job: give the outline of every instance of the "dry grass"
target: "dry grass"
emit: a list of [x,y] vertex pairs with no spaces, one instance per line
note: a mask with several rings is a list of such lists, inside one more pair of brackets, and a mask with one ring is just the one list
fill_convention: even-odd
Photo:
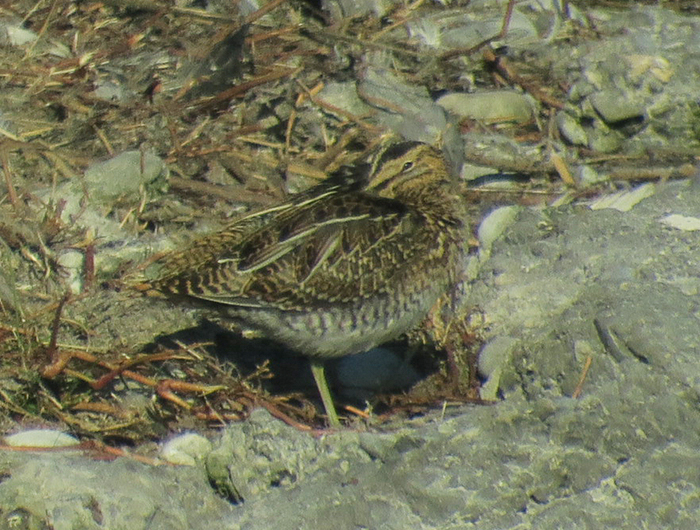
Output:
[[[498,60],[485,42],[483,47],[437,58],[398,36],[396,30],[424,9],[421,1],[399,5],[383,21],[369,17],[332,22],[307,3],[273,0],[246,17],[232,10],[227,16],[176,6],[174,1],[35,2],[22,0],[0,8],[1,15],[21,21],[39,37],[29,45],[0,47],[0,79],[4,102],[0,119],[0,156],[4,185],[0,207],[0,427],[60,422],[75,432],[93,437],[138,443],[184,427],[218,426],[242,417],[256,404],[296,422],[314,422],[314,408],[301,397],[274,398],[260,389],[271,374],[266,364],[241,376],[233,364],[216,358],[207,345],[189,343],[145,350],[134,329],[140,320],[162,318],[146,325],[150,340],[167,333],[163,308],[148,312],[146,300],[133,320],[120,320],[119,314],[132,311],[114,291],[114,273],[95,268],[95,253],[110,251],[98,233],[62,218],[64,203],[41,200],[35,191],[78,180],[87,166],[129,149],[150,150],[165,160],[171,172],[169,193],[143,192],[139,200],[100,206],[103,215],[119,222],[131,239],[196,226],[201,219],[226,219],[237,209],[275,202],[289,189],[301,188],[360,158],[381,132],[368,115],[357,116],[318,96],[325,83],[361,77],[363,55],[369,51],[392,53],[395,67],[412,82],[440,90],[463,90],[460,79],[469,71],[482,85],[520,84],[543,103],[543,119],[557,106],[566,86],[540,83],[537,73],[521,74],[517,65]],[[83,254],[82,292],[66,296],[68,280],[57,256],[69,249]],[[544,139],[550,133],[530,124],[514,131],[512,136]],[[559,179],[541,178],[535,187],[550,195],[564,186]],[[107,100],[95,91],[111,87],[124,97]],[[216,58],[219,77],[204,67]],[[544,173],[556,174],[554,167],[532,165]],[[170,321],[172,333],[180,324]]]

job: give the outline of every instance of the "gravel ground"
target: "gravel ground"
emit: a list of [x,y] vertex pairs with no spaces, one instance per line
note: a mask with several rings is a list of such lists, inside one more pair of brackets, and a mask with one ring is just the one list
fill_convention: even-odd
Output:
[[[466,304],[482,314],[484,345],[478,365],[484,378],[483,396],[493,400],[493,405],[452,405],[413,420],[351,428],[314,437],[287,426],[260,409],[243,422],[232,424],[212,440],[213,447],[195,454],[193,466],[151,466],[124,458],[101,462],[93,453],[67,449],[53,452],[0,451],[0,528],[66,529],[367,528],[591,529],[696,528],[700,506],[700,467],[696,466],[700,437],[698,328],[700,180],[693,178],[632,188],[638,199],[632,208],[596,208],[581,203],[550,208],[513,206],[498,210],[482,226],[480,252],[469,265],[473,275]],[[633,154],[661,145],[675,153],[698,151],[693,116],[700,66],[694,52],[700,18],[652,6],[623,12],[595,11],[601,39],[570,50],[565,43],[518,44],[520,52],[551,58],[553,71],[570,68],[572,81],[567,114],[558,124],[565,139],[594,150]],[[163,323],[174,330],[186,327],[175,312],[194,322],[191,314],[179,309],[166,313],[159,309]],[[574,168],[579,183],[600,178],[594,164]],[[134,331],[152,340],[157,326],[150,321],[136,331],[140,313],[134,315]],[[114,341],[114,335],[95,327],[95,340]],[[688,159],[659,161],[675,168]]]
[[[350,429],[316,438],[288,427],[259,409],[248,421],[228,427],[200,466],[155,468],[124,460],[97,463],[84,455],[0,453],[6,476],[0,485],[0,504],[5,514],[20,507],[60,528],[442,528],[518,529],[533,528],[696,528],[700,503],[700,473],[696,464],[700,440],[698,325],[698,232],[673,228],[662,222],[670,213],[700,219],[700,184],[689,181],[658,185],[656,193],[627,212],[578,206],[541,211],[522,208],[492,249],[473,286],[469,301],[484,311],[488,342],[481,360],[485,372],[498,380],[500,402],[482,406],[449,406],[417,420],[360,432]],[[206,477],[213,483],[225,484],[240,503],[227,503],[215,494]],[[579,398],[572,397],[588,357],[592,361]]]

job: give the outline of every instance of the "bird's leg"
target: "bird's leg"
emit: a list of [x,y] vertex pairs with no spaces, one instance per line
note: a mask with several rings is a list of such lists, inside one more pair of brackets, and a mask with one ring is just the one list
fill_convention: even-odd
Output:
[[327,383],[325,375],[324,362],[316,360],[311,360],[311,369],[325,409],[331,427],[339,427],[340,423]]

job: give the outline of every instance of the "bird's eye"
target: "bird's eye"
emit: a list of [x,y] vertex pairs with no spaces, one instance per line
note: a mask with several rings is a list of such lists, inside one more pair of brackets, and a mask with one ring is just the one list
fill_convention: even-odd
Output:
[[414,165],[414,163],[410,161],[405,163],[402,169],[402,172],[406,172],[410,170]]

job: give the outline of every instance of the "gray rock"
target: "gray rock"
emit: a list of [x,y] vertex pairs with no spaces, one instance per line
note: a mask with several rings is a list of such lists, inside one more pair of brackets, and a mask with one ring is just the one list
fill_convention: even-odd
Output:
[[380,111],[377,116],[379,122],[409,140],[435,143],[447,128],[449,123],[443,108],[433,102],[426,88],[421,86],[408,84],[405,80],[393,74],[389,69],[380,67],[368,67],[358,87],[361,97],[369,104]]
[[117,200],[122,198],[137,199],[144,188],[153,187],[163,187],[168,177],[168,171],[163,161],[157,156],[152,153],[133,150],[124,152],[107,161],[94,164],[85,171],[84,181],[91,199],[112,204]]
[[360,16],[371,14],[378,17],[382,17],[394,6],[396,2],[392,0],[322,0],[323,9],[330,13],[333,20],[341,20],[345,18]]
[[21,446],[26,447],[65,447],[79,444],[79,440],[76,438],[63,432],[50,429],[28,429],[3,437],[4,443],[10,446],[15,447]]
[[449,93],[439,98],[436,103],[448,111],[462,118],[467,118],[481,121],[488,124],[503,123],[524,123],[534,120],[534,101],[530,97],[518,92],[507,90],[474,92],[472,93]]
[[566,112],[561,111],[556,114],[556,122],[559,130],[563,137],[570,143],[574,145],[587,146],[589,142],[588,136],[585,130],[575,118]]
[[645,114],[644,108],[641,102],[631,99],[629,95],[621,92],[609,91],[592,93],[590,100],[597,113],[601,116],[606,123],[613,124],[626,120],[639,118],[643,119]]
[[[302,433],[257,410],[245,423],[228,426],[213,443],[215,449],[194,466],[148,466],[124,459],[107,462],[92,459],[90,454],[2,452],[1,524],[37,528],[355,528],[471,528],[503,530],[537,528],[696,528],[700,483],[696,461],[700,440],[700,367],[697,302],[700,231],[689,229],[700,216],[700,190],[691,183],[658,184],[655,194],[625,204],[631,208],[594,210],[582,204],[540,210],[517,208],[512,217],[489,219],[480,235],[489,246],[473,261],[468,306],[480,309],[485,345],[479,367],[488,378],[483,396],[501,400],[489,406],[445,405],[420,418],[404,419],[372,428],[357,424],[334,433]],[[566,109],[584,130],[587,145],[599,150],[632,153],[661,146],[669,152],[697,152],[697,93],[700,73],[700,18],[659,6],[593,12],[602,40],[552,40],[565,25],[560,2],[521,2],[506,40],[510,49],[550,66],[553,78],[572,82]],[[436,139],[454,126],[433,102],[427,87],[402,83],[388,52],[383,62],[370,56],[375,71],[365,79],[381,121],[418,139]],[[471,2],[469,11],[431,13],[438,21],[422,14],[409,21],[417,39],[425,34],[443,48],[457,33],[440,33],[452,23],[464,34],[481,23],[467,18],[489,2]],[[542,149],[497,134],[468,134],[467,154],[491,153],[517,165],[536,158]],[[91,347],[114,347],[124,327],[112,326],[107,309],[115,300],[99,290],[79,302],[93,309]],[[84,189],[67,184],[54,199],[69,198],[66,221],[82,223],[121,242],[118,223],[104,224],[101,208],[80,209]],[[195,319],[188,311],[153,309],[155,318],[146,322],[135,306],[132,335],[152,341],[154,327],[180,329]],[[11,298],[15,263],[5,258],[0,297]],[[97,198],[107,183],[111,197],[129,197],[98,173],[90,183]],[[499,16],[484,16],[485,37],[500,29],[503,1],[491,3]],[[645,116],[641,130],[613,130],[623,118]],[[127,188],[132,195],[140,186],[140,160]],[[616,116],[617,94],[636,105]],[[567,137],[577,146],[582,136],[578,130]],[[591,366],[584,381],[581,375],[589,359]],[[599,94],[615,96],[601,103]],[[391,103],[383,109],[376,99]]]
[[619,151],[623,145],[623,137],[618,133],[609,129],[603,125],[599,125],[598,127],[591,129],[587,132],[588,142],[589,148],[593,151],[603,153],[611,153]]
[[22,27],[20,21],[0,20],[0,44],[4,45],[21,46],[32,43],[38,38],[37,33]]
[[0,509],[6,518],[15,522],[30,521],[37,528],[53,528],[57,530],[124,528],[219,529],[227,528],[226,519],[233,513],[233,508],[214,494],[205,479],[201,469],[189,467],[152,467],[122,458],[111,462],[92,459],[89,454],[36,453],[32,454],[3,452],[1,458],[5,476],[0,488]]
[[212,444],[208,439],[201,435],[193,432],[184,433],[172,438],[165,443],[161,449],[160,453],[162,458],[170,463],[178,465],[194,465],[208,455],[212,449]]
[[[501,401],[487,406],[450,405],[415,420],[399,419],[376,430],[357,432],[349,427],[317,437],[285,425],[259,409],[245,422],[227,427],[208,457],[206,479],[202,467],[150,467],[125,460],[98,462],[81,455],[2,453],[6,477],[0,485],[0,510],[63,528],[145,528],[144,521],[157,528],[348,528],[477,528],[481,529],[566,528],[598,529],[602,520],[611,528],[692,528],[700,482],[695,463],[700,440],[700,412],[696,406],[700,387],[700,343],[697,332],[697,273],[691,265],[699,260],[700,231],[686,231],[661,222],[669,214],[700,218],[700,189],[689,182],[657,185],[657,192],[625,212],[569,206],[543,211],[522,208],[496,241],[473,282],[467,303],[483,313],[486,347],[480,368],[490,376],[488,390]],[[583,384],[581,374],[588,357],[592,363]],[[622,349],[614,350],[607,337],[615,336]],[[230,502],[216,497],[210,483]],[[580,398],[571,397],[579,386]]]

